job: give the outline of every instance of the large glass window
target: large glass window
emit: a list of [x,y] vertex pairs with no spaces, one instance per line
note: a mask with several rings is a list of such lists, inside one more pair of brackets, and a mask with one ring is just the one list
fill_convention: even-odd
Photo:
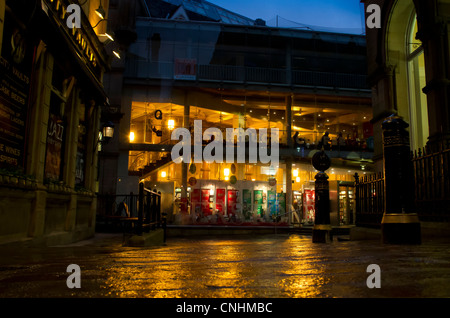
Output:
[[424,52],[422,44],[416,37],[417,31],[417,19],[414,13],[410,26],[408,37],[408,59],[409,101],[409,103],[411,142],[412,149],[418,149],[425,146],[429,135],[428,118],[427,99],[426,94],[422,92],[426,84],[425,67]]

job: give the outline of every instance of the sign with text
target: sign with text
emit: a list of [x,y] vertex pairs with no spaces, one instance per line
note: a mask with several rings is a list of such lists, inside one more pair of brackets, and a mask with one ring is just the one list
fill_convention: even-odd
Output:
[[174,79],[189,80],[196,80],[197,60],[195,59],[188,59],[177,58],[175,59],[174,72]]
[[201,190],[201,194],[202,210],[203,216],[206,216],[211,214],[210,209],[210,191],[207,189],[203,189]]
[[6,166],[20,168],[24,166],[28,101],[30,86],[31,73],[34,50],[32,43],[27,37],[26,33],[7,11],[5,13],[3,39],[0,60],[0,166]]
[[225,209],[225,189],[217,189],[216,192],[216,210],[219,212],[217,213],[223,214]]
[[56,115],[50,114],[48,127],[47,144],[47,149],[45,167],[45,177],[49,179],[56,180],[60,179],[61,172],[62,150],[63,145],[64,125],[62,119]]

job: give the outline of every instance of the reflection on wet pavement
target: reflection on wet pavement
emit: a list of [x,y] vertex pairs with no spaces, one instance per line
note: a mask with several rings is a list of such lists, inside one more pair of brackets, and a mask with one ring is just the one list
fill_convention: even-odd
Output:
[[[156,298],[268,298],[351,297],[450,297],[450,257],[447,243],[427,242],[419,246],[388,246],[375,241],[335,241],[329,244],[313,244],[310,237],[297,235],[278,234],[280,235],[210,238],[170,238],[165,246],[149,248],[126,248],[118,244],[54,247],[41,250],[12,250],[0,249],[2,257],[0,263],[0,297],[77,297]],[[78,264],[81,268],[81,289],[69,289],[66,285],[68,264]],[[366,279],[371,274],[366,271],[369,264],[378,264],[381,268],[381,289],[371,289],[366,286]]]

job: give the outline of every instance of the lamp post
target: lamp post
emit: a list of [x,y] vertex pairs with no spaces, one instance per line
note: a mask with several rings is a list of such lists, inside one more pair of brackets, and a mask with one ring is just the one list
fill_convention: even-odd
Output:
[[331,233],[330,210],[329,184],[328,179],[329,178],[325,172],[330,167],[331,163],[330,159],[326,154],[323,149],[319,152],[315,153],[312,159],[312,164],[318,172],[315,177],[315,218],[312,236],[312,243],[326,243],[332,239]]
[[418,214],[413,212],[413,186],[414,182],[410,156],[410,147],[409,134],[406,129],[409,125],[399,116],[389,116],[382,124],[383,134],[383,144],[385,195],[385,209],[381,225],[383,238],[383,243],[400,244],[421,244],[421,226]]

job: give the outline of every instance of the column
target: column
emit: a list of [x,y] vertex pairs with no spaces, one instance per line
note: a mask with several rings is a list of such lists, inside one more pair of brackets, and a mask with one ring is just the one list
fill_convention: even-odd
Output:
[[293,96],[292,94],[286,97],[286,106],[285,123],[287,139],[287,146],[291,149],[293,145],[292,138],[292,108],[293,100]]
[[449,39],[447,17],[444,15],[449,13],[444,11],[438,11],[442,1],[429,2],[427,1],[418,1],[416,6],[418,17],[418,38],[423,42],[426,71],[427,86],[422,90],[427,94],[427,98],[429,122],[429,146],[435,151],[439,150],[439,144],[450,139],[450,114],[449,109],[450,103],[449,86],[449,79],[445,65],[447,65],[450,58],[449,53]]
[[417,214],[413,213],[413,198],[414,184],[412,163],[410,159],[410,151],[409,134],[406,128],[410,127],[400,116],[391,116],[382,123],[383,135],[383,146],[385,186],[384,188],[385,202],[385,208],[381,226],[383,239],[383,243],[402,244],[421,244],[420,222]]
[[[188,166],[189,164],[183,161],[181,164],[182,173],[181,190],[181,205],[182,213],[187,213],[187,199],[188,177]],[[189,129],[190,104],[189,103],[188,96],[188,92],[185,92],[184,107],[183,123],[183,127]]]
[[[293,203],[292,194],[292,156],[290,152],[286,160],[286,202],[286,213],[291,212],[290,207]],[[286,127],[287,145],[289,149],[293,148],[292,133],[292,114],[293,94],[286,97],[286,114],[285,119],[286,117],[285,125]],[[291,219],[290,215],[286,214],[289,218],[289,220]]]
[[290,221],[292,219],[290,215],[288,214],[292,212],[290,208],[293,202],[292,195],[292,159],[290,158],[286,160],[286,171],[285,169],[286,176],[285,181],[286,179],[286,218],[287,216]]

